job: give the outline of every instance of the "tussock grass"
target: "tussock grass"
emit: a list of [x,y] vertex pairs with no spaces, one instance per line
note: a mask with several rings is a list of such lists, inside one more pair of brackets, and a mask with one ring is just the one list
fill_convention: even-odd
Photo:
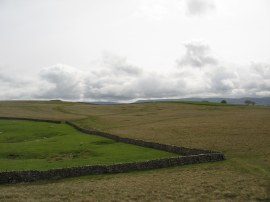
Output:
[[188,147],[211,149],[225,152],[227,161],[219,162],[147,171],[122,174],[90,176],[63,180],[56,182],[49,182],[9,185],[0,185],[0,200],[7,201],[20,201],[24,199],[30,201],[43,200],[64,201],[68,200],[75,201],[110,201],[114,200],[123,201],[233,201],[270,201],[270,107],[202,105],[180,103],[154,103],[111,105],[95,105],[79,103],[68,103],[62,102],[58,103],[40,102],[0,102],[0,117],[5,115],[21,117],[23,113],[29,117],[38,118],[69,119],[83,127],[97,129],[117,134],[124,137],[136,138],[151,141]]

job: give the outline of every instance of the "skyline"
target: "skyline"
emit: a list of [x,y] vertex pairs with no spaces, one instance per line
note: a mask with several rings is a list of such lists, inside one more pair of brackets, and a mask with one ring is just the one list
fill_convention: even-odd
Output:
[[226,1],[210,0],[146,0],[134,1],[117,0],[67,1],[35,1],[31,0],[17,1],[0,0],[0,99],[56,99],[86,101],[121,101],[126,102],[139,99],[200,97],[265,97],[270,96],[270,22],[270,2],[266,0],[230,0]]

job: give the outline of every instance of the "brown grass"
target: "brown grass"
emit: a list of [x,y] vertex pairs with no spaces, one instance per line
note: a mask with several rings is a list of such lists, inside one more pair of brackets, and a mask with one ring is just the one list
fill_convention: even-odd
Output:
[[43,201],[114,201],[196,201],[270,201],[270,107],[222,106],[204,106],[174,103],[157,103],[122,105],[96,105],[73,103],[51,102],[16,102],[0,102],[0,116],[10,116],[59,119],[67,119],[72,120],[84,127],[108,131],[123,136],[182,146],[217,150],[225,152],[227,160],[223,162],[203,164],[173,168],[113,175],[102,175],[68,179],[60,181],[32,183],[0,186],[0,201],[19,201],[23,200],[32,201],[38,200]]

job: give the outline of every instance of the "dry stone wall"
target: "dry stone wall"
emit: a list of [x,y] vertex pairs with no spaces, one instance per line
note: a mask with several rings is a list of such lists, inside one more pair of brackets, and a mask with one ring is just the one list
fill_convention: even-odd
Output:
[[78,130],[84,133],[97,135],[112,139],[116,141],[119,141],[140,146],[152,148],[165,151],[179,154],[184,155],[194,155],[198,154],[215,153],[219,153],[219,152],[208,150],[198,149],[181,147],[172,145],[169,145],[152,142],[145,141],[136,139],[126,138],[115,135],[108,133],[103,132],[95,130],[91,130],[82,128],[71,122],[67,121],[65,122]]
[[120,173],[134,171],[153,169],[175,166],[191,164],[208,162],[219,161],[224,159],[222,155],[215,153],[210,154],[203,154],[187,156],[183,156],[159,159],[139,162],[125,163],[116,164],[108,165],[89,165],[76,167],[56,169],[51,169],[42,171],[32,170],[18,171],[0,172],[0,183],[9,183],[28,182],[40,180],[46,180],[59,179],[63,178],[80,176],[92,174],[99,174]]
[[27,120],[31,121],[44,122],[55,123],[59,124],[61,123],[65,123],[65,121],[53,120],[42,119],[28,118],[12,117],[0,117],[0,119],[9,120]]
[[211,162],[224,160],[225,158],[223,153],[209,150],[193,149],[182,147],[157,143],[134,139],[121,137],[116,135],[99,131],[86,129],[80,127],[71,122],[65,121],[43,120],[39,119],[23,118],[0,117],[0,119],[4,119],[40,121],[46,122],[57,123],[62,123],[64,122],[84,133],[89,134],[97,135],[112,139],[116,141],[119,141],[140,146],[152,148],[183,155],[183,156],[172,157],[138,162],[125,163],[121,163],[109,165],[88,165],[75,167],[55,169],[43,170],[32,170],[14,171],[10,171],[0,172],[0,183],[9,183],[28,182],[40,180],[44,180],[59,179],[69,177],[73,177],[94,174],[119,173],[142,170],[154,169],[175,166],[199,163]]

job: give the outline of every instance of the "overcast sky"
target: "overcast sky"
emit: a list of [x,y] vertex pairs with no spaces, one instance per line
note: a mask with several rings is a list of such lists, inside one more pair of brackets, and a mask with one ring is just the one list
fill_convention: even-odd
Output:
[[90,101],[130,101],[138,99],[159,98],[209,97],[238,97],[253,96],[257,97],[270,96],[270,0],[112,0],[0,0],[0,99],[56,99]]

